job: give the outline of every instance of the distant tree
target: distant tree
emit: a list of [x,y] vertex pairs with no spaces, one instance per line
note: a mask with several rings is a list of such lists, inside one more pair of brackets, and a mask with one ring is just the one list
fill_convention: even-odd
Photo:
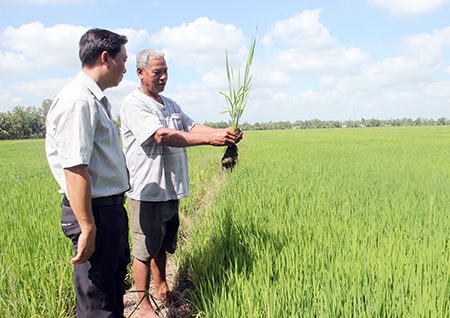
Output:
[[54,100],[49,99],[45,99],[43,102],[42,100],[41,113],[45,118],[51,105],[53,101]]
[[442,118],[438,118],[437,121],[437,125],[446,125],[446,123],[447,121],[445,117],[440,117]]
[[381,125],[381,121],[377,119],[373,118],[371,119],[370,119],[366,121],[366,125],[369,127],[380,127]]
[[219,122],[205,122],[204,125],[213,128],[226,128],[231,126],[231,122],[226,122],[223,121]]
[[416,118],[418,119],[414,120],[413,124],[416,126],[421,126],[423,125],[422,118]]
[[13,110],[6,113],[0,113],[0,139],[18,139],[39,138],[43,138],[45,135],[45,117],[42,113],[42,109],[30,106],[26,107],[20,106],[16,106]]

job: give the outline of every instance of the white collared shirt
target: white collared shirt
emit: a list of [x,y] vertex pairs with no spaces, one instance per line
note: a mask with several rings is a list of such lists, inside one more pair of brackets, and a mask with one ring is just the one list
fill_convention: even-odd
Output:
[[46,149],[47,159],[51,170],[62,191],[67,195],[64,169],[80,165],[88,165],[88,169],[91,180],[92,198],[114,195],[126,192],[129,188],[128,177],[123,153],[121,149],[119,133],[110,115],[111,106],[100,88],[88,75],[80,71],[75,79],[62,89],[54,99],[47,115],[46,124]]

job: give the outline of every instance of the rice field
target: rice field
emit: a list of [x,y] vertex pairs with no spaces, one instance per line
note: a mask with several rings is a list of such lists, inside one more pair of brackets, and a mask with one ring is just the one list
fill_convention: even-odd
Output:
[[193,236],[192,247],[186,250],[185,265],[191,272],[199,291],[198,300],[200,316],[205,317],[450,317],[449,211],[450,205],[450,127],[394,128],[248,132],[241,146],[238,166],[215,196],[214,203],[202,216]]
[[[395,127],[364,129],[298,130],[284,131],[248,131],[239,146],[239,163],[232,173],[219,171],[222,149],[206,147],[189,148],[192,196],[182,201],[182,213],[192,224],[184,224],[181,233],[180,248],[176,255],[180,268],[186,271],[196,287],[193,301],[199,317],[450,317],[450,255],[449,250],[450,220],[450,126],[435,127]],[[0,317],[69,317],[73,314],[74,298],[72,290],[71,253],[70,244],[60,231],[57,187],[50,174],[45,158],[42,140],[0,142],[0,179],[3,189],[0,194]]]
[[67,240],[62,236],[60,228],[60,208],[61,198],[57,193],[58,188],[51,175],[45,157],[43,140],[24,140],[20,141],[0,141],[0,182],[1,186],[0,201],[0,317],[70,317],[74,309],[74,298],[72,290],[72,279],[71,266],[68,261],[72,252]]

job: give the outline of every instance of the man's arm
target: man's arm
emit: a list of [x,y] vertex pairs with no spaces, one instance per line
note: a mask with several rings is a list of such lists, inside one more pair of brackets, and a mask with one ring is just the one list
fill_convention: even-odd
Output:
[[181,131],[168,128],[161,128],[157,130],[153,136],[153,138],[157,144],[174,147],[185,147],[201,145],[224,146],[234,145],[239,139],[239,135],[242,139],[242,133],[233,133],[231,128],[221,129],[217,129],[198,124],[197,124],[188,132]]
[[[192,132],[203,134],[207,134],[212,133],[212,134],[220,130],[224,130],[222,129],[220,129],[214,128],[199,124],[197,124],[191,129],[191,133]],[[234,135],[235,137],[235,143],[238,143],[243,137],[243,133],[238,127],[237,130]],[[229,127],[225,129],[232,131],[230,127]]]
[[74,167],[64,169],[66,180],[67,190],[71,207],[73,211],[81,229],[81,233],[78,239],[77,252],[76,256],[70,260],[72,264],[80,264],[87,261],[95,251],[96,227],[92,211],[91,198],[91,183],[87,165],[79,165]]

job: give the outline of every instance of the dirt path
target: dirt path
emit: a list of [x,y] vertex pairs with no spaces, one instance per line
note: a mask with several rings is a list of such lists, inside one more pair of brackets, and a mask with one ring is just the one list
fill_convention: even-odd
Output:
[[[170,307],[166,307],[160,302],[157,303],[160,309],[161,309],[159,313],[160,317],[172,318],[179,317],[189,317],[192,311],[192,310],[188,304],[181,301],[180,303],[174,306]],[[124,297],[124,302],[125,306],[124,315],[126,317],[135,318],[139,318],[139,310],[137,307],[139,300],[135,291],[136,289],[134,285],[127,291]],[[167,279],[168,283],[171,288],[176,285],[176,282],[178,270],[173,256],[169,255],[167,265]],[[154,294],[153,282],[151,282],[150,290],[150,294]]]

